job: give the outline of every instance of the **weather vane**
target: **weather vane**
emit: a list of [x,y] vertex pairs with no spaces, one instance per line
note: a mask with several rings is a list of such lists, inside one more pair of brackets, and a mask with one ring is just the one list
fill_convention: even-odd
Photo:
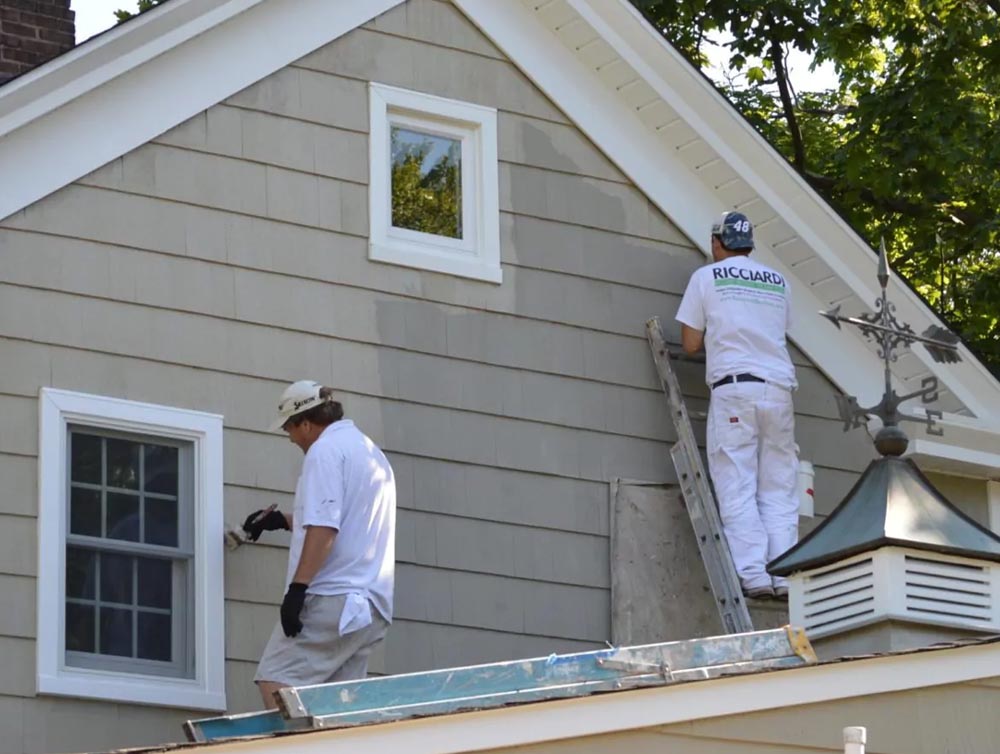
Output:
[[896,306],[887,297],[889,270],[884,239],[880,246],[878,273],[881,293],[875,304],[875,311],[855,317],[841,316],[839,305],[828,311],[820,313],[840,329],[842,322],[858,327],[864,336],[878,345],[878,353],[884,364],[885,391],[880,402],[872,407],[861,407],[855,396],[836,395],[840,416],[844,423],[844,431],[864,425],[866,419],[873,415],[879,417],[883,424],[875,439],[876,448],[881,454],[898,456],[905,452],[908,442],[907,436],[898,426],[900,421],[911,421],[926,424],[928,435],[942,435],[943,431],[935,424],[943,416],[940,410],[926,410],[923,417],[905,415],[899,411],[899,406],[906,401],[919,397],[925,405],[938,399],[938,379],[932,375],[923,379],[920,390],[901,396],[897,395],[892,385],[890,365],[898,360],[897,348],[910,346],[916,342],[923,344],[936,363],[956,363],[962,359],[958,351],[958,336],[942,327],[931,325],[923,334],[917,335],[909,324],[899,322],[895,316]]

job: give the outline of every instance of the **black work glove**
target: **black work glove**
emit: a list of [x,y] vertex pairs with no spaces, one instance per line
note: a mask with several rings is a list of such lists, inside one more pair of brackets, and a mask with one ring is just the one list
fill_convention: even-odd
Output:
[[244,522],[242,528],[247,534],[250,540],[256,542],[264,530],[270,530],[289,529],[285,515],[277,510],[272,510],[265,512],[266,509],[260,509],[249,515]]
[[299,617],[304,604],[306,593],[307,585],[299,582],[293,582],[289,584],[280,609],[280,617],[283,630],[286,636],[290,638],[298,635],[304,626]]

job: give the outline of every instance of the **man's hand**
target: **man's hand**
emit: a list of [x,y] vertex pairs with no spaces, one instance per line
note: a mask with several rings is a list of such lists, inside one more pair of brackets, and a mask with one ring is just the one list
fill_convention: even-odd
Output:
[[280,616],[282,627],[287,638],[295,637],[301,632],[303,625],[299,617],[304,604],[306,593],[307,585],[299,582],[293,582],[289,584],[280,609]]
[[248,516],[244,522],[242,528],[247,534],[250,540],[256,542],[264,530],[270,530],[289,529],[285,515],[272,506],[271,508],[258,510]]

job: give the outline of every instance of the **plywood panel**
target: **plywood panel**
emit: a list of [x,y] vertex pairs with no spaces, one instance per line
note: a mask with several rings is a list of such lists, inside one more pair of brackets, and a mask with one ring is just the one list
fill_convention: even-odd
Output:
[[612,535],[612,643],[618,646],[638,645],[720,634],[722,627],[679,488],[638,484],[623,483],[613,486]]

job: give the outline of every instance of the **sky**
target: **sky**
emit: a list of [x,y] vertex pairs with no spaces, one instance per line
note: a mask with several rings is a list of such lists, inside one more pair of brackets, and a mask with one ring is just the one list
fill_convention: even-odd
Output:
[[114,11],[120,9],[135,10],[137,6],[136,0],[71,0],[71,8],[76,14],[76,39],[77,45],[94,35],[109,28],[115,24]]
[[[78,44],[114,25],[116,20],[113,14],[115,10],[124,9],[134,11],[137,6],[136,0],[72,0],[71,7],[76,13],[76,40]],[[808,68],[810,60],[809,56],[793,51],[789,59],[789,64],[793,86],[799,91],[816,90],[835,87],[836,79],[832,65],[827,64],[815,72],[810,72]],[[724,53],[710,56],[717,71],[729,55]],[[720,76],[709,71],[709,75],[718,80]]]
[[[811,56],[792,48],[787,58],[789,77],[795,91],[817,91],[835,88],[838,82],[833,63],[825,63],[814,71],[810,71]],[[716,82],[721,83],[724,78],[723,73],[731,53],[729,49],[721,44],[717,45],[707,44],[704,48],[710,60],[710,68],[705,73]],[[760,64],[760,60],[749,60],[747,66]],[[720,42],[726,37],[719,36]],[[737,78],[738,82],[745,79]]]

